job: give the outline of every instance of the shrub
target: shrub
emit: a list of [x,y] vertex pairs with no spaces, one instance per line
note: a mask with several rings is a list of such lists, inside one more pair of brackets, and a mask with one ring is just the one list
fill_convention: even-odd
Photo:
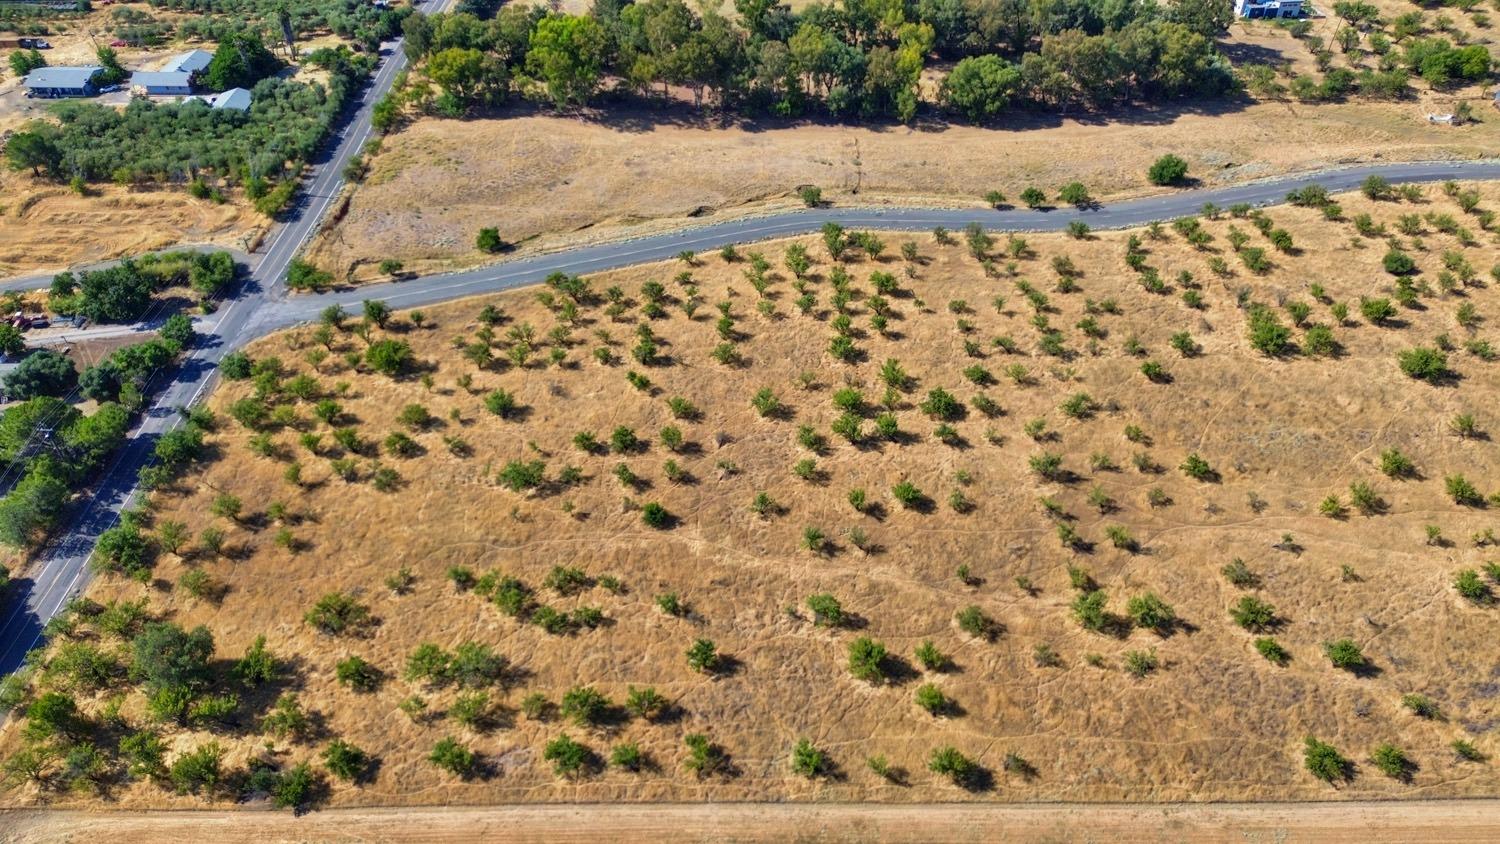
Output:
[[1126,672],[1138,679],[1144,677],[1159,667],[1159,659],[1154,648],[1147,651],[1134,650],[1126,652],[1123,656],[1123,664]]
[[560,713],[580,726],[596,725],[605,715],[609,707],[609,701],[604,695],[590,686],[570,688],[562,697],[560,705]]
[[1460,596],[1476,604],[1486,604],[1491,602],[1493,598],[1489,585],[1482,581],[1477,571],[1470,569],[1465,569],[1458,572],[1454,581],[1454,587]]
[[1082,592],[1076,596],[1071,605],[1071,609],[1076,620],[1086,629],[1097,632],[1103,630],[1109,625],[1110,619],[1106,610],[1107,596],[1105,592],[1096,589]]
[[336,678],[342,684],[358,692],[372,692],[378,689],[382,681],[382,673],[371,663],[356,655],[341,661],[336,665]]
[[882,683],[886,678],[885,664],[888,654],[884,645],[868,637],[859,637],[849,644],[848,651],[848,664],[851,674],[857,678],[872,683]]
[[806,599],[806,603],[814,618],[814,623],[820,626],[838,627],[844,623],[845,616],[839,601],[831,594],[822,593],[811,595]]
[[1419,717],[1430,719],[1437,718],[1440,713],[1437,704],[1425,695],[1413,693],[1405,695],[1401,698],[1401,705]]
[[656,502],[648,502],[641,509],[642,522],[649,527],[656,529],[664,529],[670,526],[672,518],[664,506]]
[[1350,639],[1344,638],[1325,643],[1323,649],[1326,656],[1334,667],[1354,671],[1364,668],[1369,663],[1358,645]]
[[999,625],[985,614],[978,606],[970,605],[956,612],[955,619],[960,629],[972,636],[992,641],[999,633]]
[[647,720],[654,720],[667,712],[670,708],[670,702],[653,687],[637,688],[631,685],[627,690],[625,708],[632,714]]
[[1412,764],[1404,752],[1397,747],[1389,743],[1383,743],[1372,750],[1371,760],[1378,770],[1390,777],[1403,780],[1409,778]]
[[1456,504],[1476,507],[1483,504],[1483,497],[1476,487],[1461,474],[1449,475],[1444,480],[1446,492]]
[[1254,646],[1259,654],[1268,661],[1278,665],[1285,665],[1290,659],[1290,654],[1281,644],[1271,637],[1261,637],[1254,640]]
[[178,794],[197,794],[207,791],[213,791],[219,784],[221,777],[221,764],[224,754],[222,747],[215,742],[209,742],[179,756],[171,765],[168,774],[170,780]]
[[904,507],[909,509],[920,506],[925,497],[921,490],[909,481],[901,481],[892,487],[892,496]]
[[695,641],[686,653],[688,664],[695,671],[708,674],[714,673],[721,666],[722,658],[711,640],[699,638]]
[[947,713],[953,707],[953,701],[946,696],[935,684],[925,683],[916,689],[915,698],[917,705],[930,714],[935,716]]
[[360,603],[351,596],[341,592],[327,593],[304,616],[305,621],[320,632],[329,635],[353,634],[361,631],[374,621],[367,606]]
[[477,760],[474,752],[461,744],[451,737],[446,737],[435,744],[428,758],[431,763],[452,774],[466,779],[473,773]]
[[1447,356],[1439,350],[1426,347],[1416,347],[1398,353],[1397,358],[1401,371],[1409,377],[1437,384],[1448,375]]
[[498,229],[493,227],[484,227],[479,230],[476,239],[476,247],[479,251],[492,254],[503,250],[504,244],[499,235]]
[[684,736],[684,742],[689,750],[689,757],[684,764],[686,768],[700,778],[722,772],[728,768],[730,760],[722,748],[701,734],[695,733]]
[[921,410],[933,418],[943,421],[955,421],[963,416],[963,404],[950,393],[940,388],[929,391],[927,399],[920,404]]
[[817,748],[807,738],[801,738],[792,750],[791,764],[794,772],[808,778],[812,778],[827,774],[831,768],[831,762],[825,753]]
[[1403,275],[1415,271],[1415,263],[1411,256],[1399,249],[1393,247],[1383,256],[1382,264],[1386,272],[1393,275]]
[[933,750],[929,758],[928,769],[934,773],[946,776],[956,785],[965,787],[974,781],[979,772],[979,765],[951,746],[944,746]]
[[1253,596],[1243,596],[1229,611],[1231,618],[1240,626],[1248,630],[1259,631],[1275,626],[1277,619],[1274,606]]
[[1148,179],[1154,185],[1163,186],[1174,185],[1182,182],[1186,176],[1188,168],[1187,162],[1172,153],[1162,156],[1155,161],[1148,170]]
[[649,763],[648,757],[635,742],[626,742],[614,746],[611,751],[610,762],[613,766],[633,772],[643,770]]
[[345,781],[353,781],[359,779],[368,767],[370,759],[367,753],[358,747],[341,739],[335,739],[323,750],[322,757],[325,765],[334,776]]
[[1184,474],[1196,480],[1204,481],[1212,478],[1215,474],[1208,462],[1196,453],[1191,453],[1179,467]]
[[917,660],[927,671],[941,671],[948,667],[950,660],[948,656],[939,651],[931,641],[927,639],[915,649],[914,654]]
[[1304,762],[1307,770],[1319,779],[1331,783],[1347,778],[1352,764],[1330,744],[1318,740],[1309,736],[1305,740]]
[[1161,632],[1169,630],[1176,622],[1175,610],[1154,593],[1149,592],[1142,595],[1133,597],[1127,601],[1126,612],[1136,626]]

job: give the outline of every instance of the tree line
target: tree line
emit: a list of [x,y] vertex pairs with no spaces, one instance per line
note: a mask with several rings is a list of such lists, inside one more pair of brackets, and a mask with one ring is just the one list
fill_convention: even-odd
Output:
[[568,15],[517,4],[494,12],[486,3],[469,2],[453,14],[413,15],[403,25],[408,56],[424,63],[425,80],[408,85],[382,102],[376,123],[390,126],[406,105],[456,116],[472,108],[497,105],[517,94],[548,100],[559,107],[580,107],[594,101],[608,79],[640,94],[677,87],[690,90],[696,103],[732,112],[792,117],[820,112],[843,118],[913,120],[924,98],[923,77],[934,62],[956,62],[937,88],[937,103],[979,122],[1018,102],[1059,110],[1105,107],[1122,102],[1223,95],[1236,87],[1230,64],[1212,42],[1232,18],[1229,0],[1181,0],[1170,5],[1092,0],[844,0],[837,6],[819,3],[797,12],[767,0],[736,0],[737,20],[711,10],[696,12],[683,0],[597,0],[586,15]]

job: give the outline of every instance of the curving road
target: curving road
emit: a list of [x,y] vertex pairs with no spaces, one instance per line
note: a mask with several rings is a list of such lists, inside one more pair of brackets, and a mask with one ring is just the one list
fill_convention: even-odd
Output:
[[[384,46],[382,65],[321,160],[315,164],[308,186],[284,223],[273,232],[260,259],[235,298],[197,326],[202,337],[143,416],[127,442],[56,540],[39,552],[28,575],[13,581],[0,622],[0,673],[13,672],[40,641],[43,626],[88,582],[88,559],[99,535],[117,522],[119,513],[136,496],[135,480],[140,468],[148,464],[156,440],[180,422],[174,408],[194,404],[213,384],[216,365],[226,353],[272,331],[315,319],[330,304],[353,306],[366,299],[381,299],[399,309],[535,284],[554,272],[583,274],[672,257],[685,250],[703,253],[727,245],[810,232],[831,221],[852,229],[926,231],[940,225],[955,231],[974,221],[993,231],[1056,231],[1079,219],[1098,229],[1130,227],[1197,213],[1205,203],[1266,205],[1282,201],[1290,188],[1316,182],[1334,191],[1356,188],[1368,175],[1379,174],[1394,183],[1500,178],[1500,160],[1356,166],[1221,188],[1183,191],[1086,209],[1024,210],[906,208],[818,208],[708,224],[685,230],[543,254],[483,268],[309,296],[289,296],[284,285],[285,270],[342,191],[343,166],[371,134],[370,110],[406,63],[399,41]],[[439,11],[453,0],[440,0]]]

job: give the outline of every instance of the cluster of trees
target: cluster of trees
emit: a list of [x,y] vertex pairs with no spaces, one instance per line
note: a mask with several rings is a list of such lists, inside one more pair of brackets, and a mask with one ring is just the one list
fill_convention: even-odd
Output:
[[991,118],[1017,99],[1053,109],[1096,108],[1130,100],[1221,94],[1234,87],[1229,65],[1211,41],[1231,20],[1227,0],[1182,0],[1169,6],[1077,0],[846,0],[837,5],[817,3],[797,13],[767,0],[737,0],[738,21],[711,11],[695,13],[684,0],[598,0],[587,15],[548,14],[536,7],[507,6],[491,19],[466,13],[413,16],[405,22],[406,50],[413,59],[425,60],[426,76],[441,92],[418,83],[385,104],[382,120],[389,123],[404,102],[450,114],[503,101],[513,90],[543,96],[561,107],[587,104],[610,76],[638,93],[678,85],[724,110],[796,117],[819,109],[840,117],[913,120],[921,100],[919,81],[930,60],[958,61],[941,86],[941,102],[976,121]]
[[[174,315],[163,329],[161,338],[121,348],[79,375],[70,359],[44,349],[33,353],[5,378],[6,393],[12,398],[23,400],[0,415],[0,465],[7,476],[20,478],[0,502],[0,543],[24,549],[55,527],[69,499],[122,443],[132,418],[145,404],[147,382],[152,374],[173,362],[194,335],[189,321],[183,315]],[[96,412],[86,417],[68,402],[76,386],[78,393],[101,402]]]
[[56,524],[73,490],[102,465],[104,459],[122,443],[129,424],[129,412],[119,404],[104,403],[89,417],[56,396],[39,395],[11,406],[0,417],[0,463],[7,478],[20,478],[0,501],[0,542],[15,548],[25,548]]
[[[313,717],[294,693],[258,697],[275,701],[261,711],[250,711],[240,694],[274,689],[289,671],[267,648],[264,636],[256,639],[240,658],[217,662],[213,634],[203,626],[187,629],[172,622],[155,620],[144,599],[101,604],[81,597],[66,606],[45,631],[54,648],[0,685],[0,711],[13,711],[23,717],[22,747],[4,761],[0,780],[12,786],[24,782],[94,793],[127,781],[151,782],[180,794],[266,798],[277,808],[302,808],[322,793],[323,774],[307,762],[283,764],[270,753],[253,754],[243,770],[231,771],[225,763],[225,749],[213,739],[173,751],[160,725],[222,731],[246,724],[246,714],[268,736],[297,743],[311,740]],[[94,717],[80,707],[77,696],[118,689],[127,682],[146,697],[147,717],[133,722],[114,709]],[[334,738],[319,754],[326,772],[339,779],[358,782],[372,761],[366,752],[344,740]]]
[[260,80],[273,75],[281,69],[282,64],[264,45],[259,35],[248,32],[229,34],[218,45],[210,64],[205,68],[201,78],[202,84],[214,91],[223,91],[234,87],[251,88]]
[[[133,415],[145,406],[149,379],[158,371],[172,364],[195,337],[189,317],[176,313],[166,320],[155,339],[120,348],[80,374],[71,360],[50,350],[35,350],[3,379],[7,398],[20,401],[0,415],[0,476],[20,477],[0,501],[0,543],[24,549],[55,527],[68,501],[122,442]],[[53,282],[53,307],[62,313],[84,313],[97,320],[134,320],[146,312],[153,290],[186,283],[207,297],[233,280],[237,267],[227,253],[178,252],[144,256],[101,271],[59,274]],[[93,415],[85,416],[69,403],[79,395],[101,403]],[[157,451],[180,452],[180,434],[164,436]]]
[[175,286],[188,286],[205,301],[224,291],[236,278],[236,266],[230,253],[179,251],[149,254],[122,261],[112,268],[74,273],[68,270],[53,277],[49,297],[49,307],[56,313],[64,315],[83,315],[96,322],[130,322],[140,319],[150,307],[153,293]]
[[[58,121],[32,121],[10,138],[5,150],[10,167],[61,180],[112,181],[121,184],[153,182],[185,183],[211,175],[243,184],[251,200],[274,197],[277,201],[257,208],[274,215],[290,198],[295,175],[317,149],[351,91],[366,77],[374,59],[360,58],[331,61],[329,86],[266,77],[253,85],[253,106],[248,113],[211,109],[201,101],[166,105],[138,99],[122,110],[82,101],[64,101],[51,107]],[[254,62],[218,61],[226,87],[240,82],[242,72],[257,73]],[[274,180],[283,180],[286,189],[277,195]]]
[[[223,29],[255,34],[270,42],[280,40],[290,46],[298,35],[331,32],[371,50],[399,31],[400,22],[413,11],[410,6],[383,9],[362,0],[149,0],[151,7],[180,12],[199,13],[204,17],[186,20],[178,27],[181,36],[212,34],[215,40],[223,40]],[[204,27],[218,30],[204,34]]]

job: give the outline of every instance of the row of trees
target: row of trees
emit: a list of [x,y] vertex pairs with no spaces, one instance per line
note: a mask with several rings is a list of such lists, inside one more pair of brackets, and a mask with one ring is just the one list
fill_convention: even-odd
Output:
[[[926,0],[913,4],[892,0],[847,0],[838,6],[816,4],[796,13],[766,0],[738,0],[738,22],[711,11],[696,13],[682,0],[649,0],[637,3],[598,0],[588,15],[546,14],[535,7],[507,7],[489,21],[467,13],[414,16],[404,23],[408,56],[426,61],[425,72],[440,94],[421,84],[400,95],[420,106],[451,114],[504,101],[512,91],[535,92],[561,107],[588,104],[609,77],[638,92],[681,86],[723,110],[796,116],[820,109],[840,117],[913,119],[922,98],[919,82],[929,59],[960,60],[941,85],[940,100],[975,121],[992,117],[1016,99],[1051,108],[1100,107],[1129,100],[1222,94],[1234,86],[1230,68],[1211,40],[1229,21],[1229,4],[1220,0],[1185,0],[1166,8],[1145,4],[1111,4],[1090,0]],[[394,118],[397,101],[389,102],[383,118]]]
[[331,32],[372,50],[399,31],[400,21],[412,12],[412,7],[380,8],[363,0],[149,0],[151,7],[180,12],[200,13],[202,18],[190,18],[179,24],[179,34],[185,37],[200,33],[205,26],[226,25],[242,32],[257,34],[269,43],[279,40],[291,45],[298,35]]

